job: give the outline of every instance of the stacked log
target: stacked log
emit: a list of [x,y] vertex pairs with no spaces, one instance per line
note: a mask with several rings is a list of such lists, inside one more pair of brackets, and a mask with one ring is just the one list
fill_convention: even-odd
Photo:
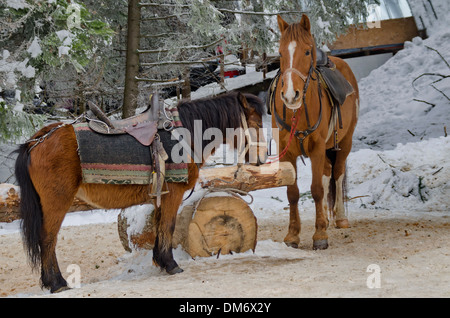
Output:
[[[263,189],[289,185],[295,183],[295,171],[290,163],[280,163],[279,167],[263,166],[258,167],[246,165],[238,167],[235,166],[203,169],[200,173],[199,184],[203,189],[199,191],[213,188],[215,192],[207,195],[196,201],[183,207],[177,216],[172,245],[175,249],[179,245],[193,257],[200,257],[237,252],[244,252],[255,248],[257,240],[257,220],[247,202],[235,195],[230,195],[234,190],[246,192]],[[123,247],[128,251],[153,248],[155,239],[155,229],[153,221],[153,214],[148,215],[141,232],[131,235],[127,234],[129,227],[133,221],[127,217],[124,210],[118,216],[118,228]]]

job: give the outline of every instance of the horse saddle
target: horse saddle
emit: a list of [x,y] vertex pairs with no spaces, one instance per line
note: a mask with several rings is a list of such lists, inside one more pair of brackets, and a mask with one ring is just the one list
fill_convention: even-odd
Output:
[[89,101],[88,104],[90,111],[88,115],[89,119],[89,128],[98,133],[112,135],[123,134],[127,133],[132,136],[142,144],[142,145],[147,146],[151,145],[158,130],[159,108],[159,102],[157,96],[153,94],[151,102],[151,107],[147,108],[147,110],[142,113],[125,119],[117,120],[110,120],[103,112],[100,108],[93,103]]
[[89,101],[88,105],[91,113],[88,114],[88,125],[90,129],[98,133],[106,135],[115,135],[128,134],[135,138],[140,143],[145,146],[149,147],[150,151],[149,155],[153,157],[154,173],[152,174],[151,191],[148,195],[156,198],[156,206],[159,207],[161,203],[161,195],[168,192],[162,190],[165,172],[165,163],[168,158],[168,154],[163,147],[159,136],[155,138],[158,132],[158,127],[160,108],[158,94],[153,94],[151,100],[151,105],[143,113],[121,120],[110,120],[103,112],[100,108],[93,103]]
[[326,88],[337,103],[340,105],[344,104],[346,98],[354,92],[354,88],[352,86],[343,75],[336,67],[336,66],[327,55],[324,51],[320,49],[316,49],[316,67],[320,74],[322,78],[324,83],[326,84]]

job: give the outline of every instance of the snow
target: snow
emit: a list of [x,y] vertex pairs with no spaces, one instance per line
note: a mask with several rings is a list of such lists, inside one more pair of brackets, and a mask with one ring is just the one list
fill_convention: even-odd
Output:
[[[263,72],[252,72],[233,78],[228,78],[224,80],[224,84],[222,85],[218,83],[213,83],[206,85],[191,93],[191,98],[196,99],[219,94],[236,89],[242,87],[242,84],[245,83],[245,85],[251,85],[259,83],[263,80]],[[277,70],[266,73],[266,78],[273,78],[277,75]]]
[[32,58],[36,58],[38,56],[42,53],[42,50],[39,43],[39,38],[37,37],[35,37],[30,45],[30,46],[27,50],[28,53],[30,53]]
[[6,0],[6,6],[17,10],[19,9],[23,9],[29,7],[29,3],[28,5],[25,0]]
[[[442,94],[431,86],[433,81],[440,79],[440,76],[423,76],[413,83],[416,78],[425,73],[438,73],[444,75],[450,75],[450,69],[436,52],[426,47],[435,48],[446,60],[450,62],[450,28],[446,26],[425,40],[417,38],[405,43],[405,48],[399,52],[380,67],[372,71],[367,77],[362,79],[359,84],[360,90],[361,107],[360,112],[361,119],[355,132],[354,141],[354,148],[359,149],[368,147],[380,149],[393,149],[398,143],[417,142],[423,139],[435,138],[444,135],[444,127],[448,125],[450,121],[449,100]],[[434,84],[434,86],[450,97],[450,77]],[[425,102],[432,103],[433,107]]]

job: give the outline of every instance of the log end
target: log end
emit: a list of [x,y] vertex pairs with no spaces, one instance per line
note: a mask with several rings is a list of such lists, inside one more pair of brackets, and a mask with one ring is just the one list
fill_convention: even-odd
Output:
[[186,249],[191,257],[207,257],[212,255],[237,253],[244,252],[251,249],[254,250],[256,246],[257,222],[252,210],[245,201],[239,198],[228,196],[205,197],[199,205],[192,221],[190,222],[188,232],[188,242]]

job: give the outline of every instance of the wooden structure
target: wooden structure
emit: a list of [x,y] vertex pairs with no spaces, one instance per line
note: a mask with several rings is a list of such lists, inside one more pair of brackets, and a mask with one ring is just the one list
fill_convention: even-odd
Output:
[[[173,241],[174,248],[180,245],[193,257],[201,257],[219,254],[228,254],[234,252],[243,252],[255,248],[257,239],[257,221],[248,203],[234,193],[243,193],[262,189],[292,185],[296,180],[295,169],[289,162],[281,162],[276,164],[259,166],[245,165],[202,169],[198,182],[204,192],[214,190],[213,194],[204,195],[198,200],[184,207],[178,214]],[[126,214],[123,210],[118,217],[118,231],[121,242],[125,250],[130,251],[140,249],[152,249],[156,238],[153,217],[153,213],[148,214],[143,225],[141,233],[128,233],[129,221]],[[20,218],[19,207],[20,201],[19,188],[11,184],[0,184],[0,213],[0,222],[11,222]],[[68,212],[91,210],[95,208],[76,198]]]
[[[20,204],[19,189],[18,187],[12,184],[0,184],[0,218],[0,222],[11,222],[20,219],[19,204]],[[85,202],[79,199],[75,198],[72,205],[69,209],[69,212],[84,211],[96,209]]]
[[[214,193],[205,196],[205,192],[200,199],[183,207],[178,214],[172,246],[176,248],[179,244],[193,257],[199,257],[236,252],[243,252],[256,247],[257,221],[248,203],[236,195],[233,195],[234,191],[247,192],[261,189],[285,186],[293,184],[296,180],[295,170],[289,162],[283,162],[278,165],[263,165],[258,167],[248,165],[201,169],[199,184],[204,191],[213,189]],[[128,229],[130,225],[126,214],[123,210],[118,217],[118,230],[123,247],[128,251],[153,248],[155,239],[155,233],[153,218],[153,213],[148,215],[140,233],[129,234]]]
[[329,47],[333,56],[345,57],[367,55],[374,53],[395,52],[403,48],[404,41],[409,41],[413,38],[420,35],[413,17],[406,18],[402,18],[378,21],[369,24],[371,28],[365,28],[361,25],[350,27],[347,33],[338,37],[334,43]]

